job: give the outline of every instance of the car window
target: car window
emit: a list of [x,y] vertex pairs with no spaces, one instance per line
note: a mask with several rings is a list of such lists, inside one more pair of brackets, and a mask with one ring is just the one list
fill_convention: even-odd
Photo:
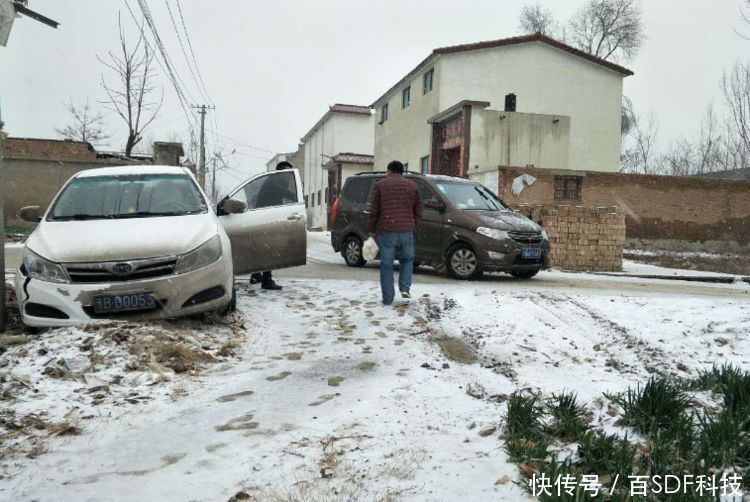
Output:
[[367,203],[369,194],[374,178],[370,177],[358,177],[356,178],[351,178],[346,184],[342,193],[342,198],[348,202],[357,203]]
[[187,175],[148,174],[142,175],[99,176],[75,178],[63,189],[52,208],[48,219],[52,221],[160,216],[174,216],[207,212],[207,206],[194,181]]
[[438,197],[427,184],[421,181],[416,181],[420,191],[420,195],[423,203],[430,202],[435,203],[439,202]]
[[279,171],[254,179],[248,183],[232,196],[231,198],[245,202],[247,206],[248,210],[293,204],[298,203],[296,180],[293,171]]
[[509,210],[496,195],[480,184],[473,183],[441,182],[436,184],[438,189],[450,202],[453,207],[463,210],[507,211]]

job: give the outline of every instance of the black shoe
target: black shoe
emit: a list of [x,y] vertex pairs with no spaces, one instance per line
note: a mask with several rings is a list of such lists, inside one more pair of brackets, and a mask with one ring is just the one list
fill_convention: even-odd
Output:
[[264,283],[261,285],[262,289],[267,290],[282,290],[283,288],[282,286],[278,284],[274,281],[269,281],[271,282]]

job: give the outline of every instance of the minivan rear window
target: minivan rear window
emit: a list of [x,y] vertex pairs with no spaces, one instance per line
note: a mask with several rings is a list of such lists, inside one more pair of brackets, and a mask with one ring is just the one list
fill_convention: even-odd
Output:
[[371,185],[374,180],[368,177],[369,178],[353,178],[348,181],[345,186],[342,193],[342,198],[347,201],[353,203],[367,203]]
[[509,210],[499,198],[492,192],[483,186],[477,183],[468,183],[443,182],[435,184],[441,193],[446,197],[455,208],[462,210],[506,211]]

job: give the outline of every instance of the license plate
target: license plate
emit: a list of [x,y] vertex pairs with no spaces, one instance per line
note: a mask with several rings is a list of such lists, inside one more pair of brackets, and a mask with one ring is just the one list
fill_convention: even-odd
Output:
[[155,296],[151,293],[122,293],[124,294],[102,295],[94,297],[94,309],[95,313],[115,312],[141,310],[146,310],[154,308],[156,304]]
[[537,259],[541,258],[542,254],[541,248],[537,247],[525,247],[522,251],[522,259]]

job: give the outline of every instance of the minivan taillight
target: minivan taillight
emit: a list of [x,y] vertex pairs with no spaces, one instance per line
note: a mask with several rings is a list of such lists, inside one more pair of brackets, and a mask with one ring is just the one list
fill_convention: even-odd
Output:
[[331,211],[331,222],[332,224],[336,221],[337,212],[340,200],[340,197],[336,197],[333,204]]

